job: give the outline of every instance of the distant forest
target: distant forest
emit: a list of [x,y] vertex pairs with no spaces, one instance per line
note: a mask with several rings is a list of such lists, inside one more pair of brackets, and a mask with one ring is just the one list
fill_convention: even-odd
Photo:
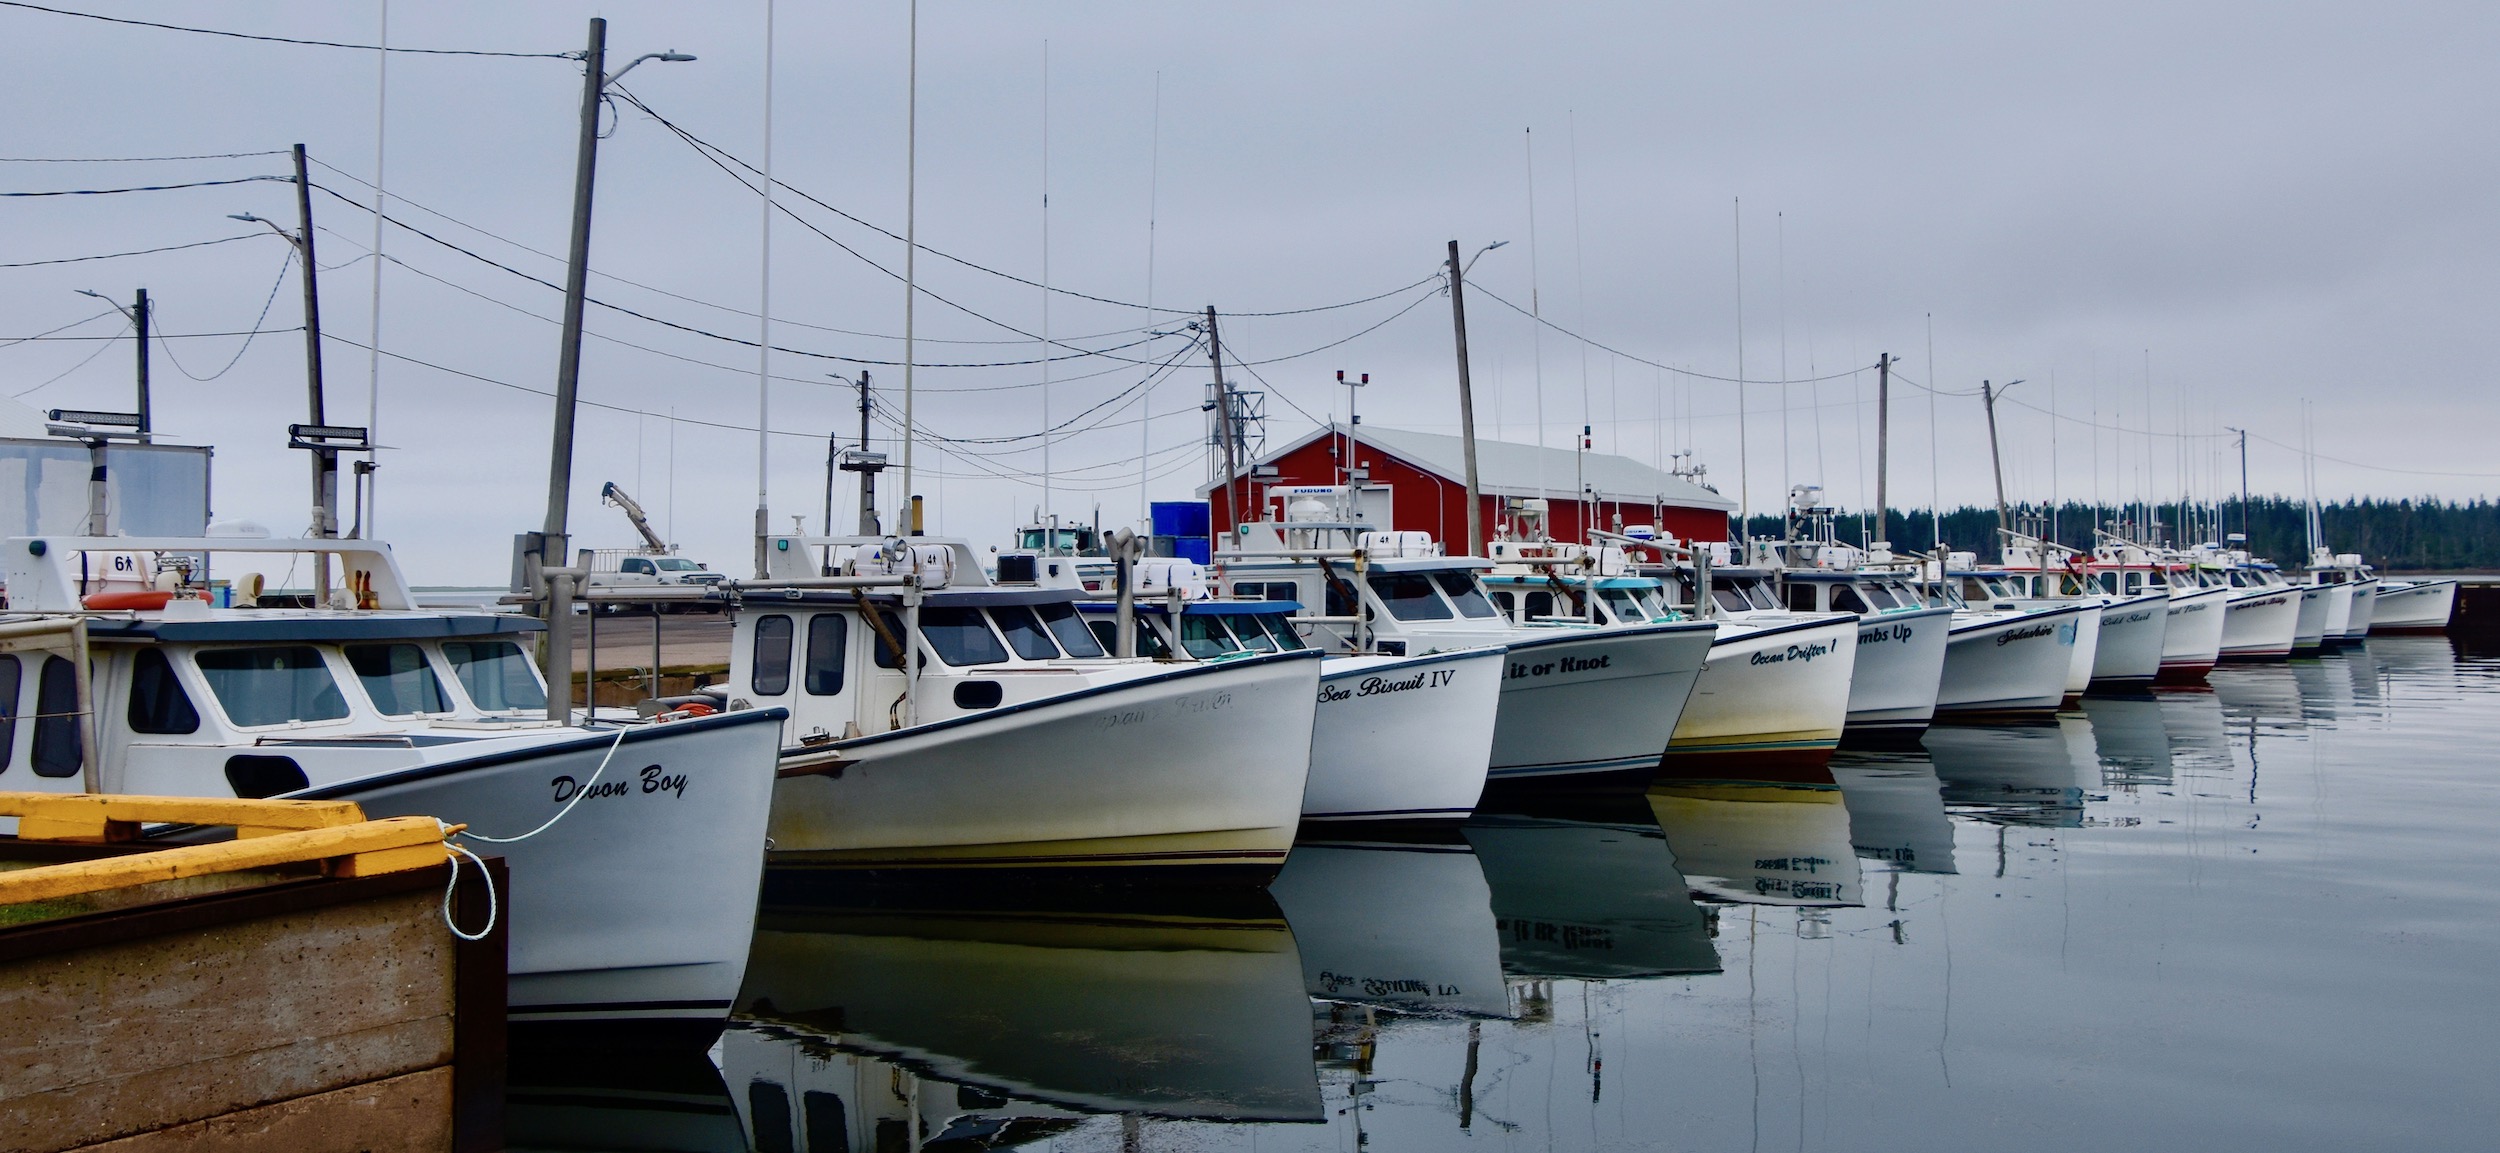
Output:
[[[2338,552],[2355,552],[2385,572],[2500,570],[2500,501],[2451,502],[2427,499],[2355,499],[2319,505],[2325,545]],[[2251,552],[2294,569],[2305,563],[2308,552],[2305,504],[2280,496],[2253,498],[2246,509]],[[1949,547],[1992,557],[1996,514],[1994,507],[1963,507],[1947,511],[1942,518],[1943,535]],[[1891,510],[1888,538],[1896,552],[1924,551],[1934,546],[1928,510]],[[2097,511],[2089,504],[2070,502],[2055,509],[2056,537],[2064,544],[2087,549],[2092,543]],[[2231,499],[2219,505],[2186,506],[2189,522],[2209,525],[2218,519],[2221,533],[2241,532],[2242,503]],[[2182,508],[2173,504],[2152,509],[2166,541],[2175,541]],[[1836,531],[1842,541],[1859,544],[1863,515],[1850,513],[1837,520]],[[2052,511],[2042,504],[2015,507],[2016,524],[2047,524]],[[1757,515],[1750,520],[1754,537],[1779,536],[1782,526],[1779,517]],[[2099,509],[2098,523],[2107,524],[2129,515],[2129,509]]]

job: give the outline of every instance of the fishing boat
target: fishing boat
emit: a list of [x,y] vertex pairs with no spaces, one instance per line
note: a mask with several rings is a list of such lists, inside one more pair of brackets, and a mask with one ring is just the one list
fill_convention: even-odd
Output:
[[2382,581],[2363,561],[2359,553],[2336,554],[2322,547],[2314,551],[2305,572],[2305,579],[2312,584],[2347,586],[2352,591],[2341,621],[2330,618],[2325,637],[2327,645],[2338,646],[2356,643],[2366,637],[2374,621],[2376,600]]
[[2167,596],[2160,664],[2154,680],[2159,684],[2201,684],[2219,659],[2231,592],[2227,587],[2209,587],[2181,574],[2183,567],[2165,552],[2110,530],[2096,530],[2096,545],[2084,567],[2088,583],[2104,594],[2127,599],[2163,591]]
[[2185,554],[2189,566],[2173,573],[2173,583],[2192,579],[2207,587],[2229,587],[2231,591],[2219,659],[2226,662],[2269,661],[2287,658],[2296,646],[2305,622],[2322,627],[2324,604],[2304,611],[2302,591],[2286,582],[2273,564],[2254,560],[2242,547],[2201,545]]
[[[542,622],[504,612],[420,610],[389,546],[372,540],[16,537],[1,545],[13,623],[1,625],[0,690],[11,713],[33,723],[0,725],[7,760],[28,765],[15,787],[49,791],[353,801],[370,817],[425,815],[463,826],[468,844],[508,861],[509,1014],[520,1025],[619,1026],[710,1043],[731,1008],[752,934],[781,711],[768,708],[657,723],[594,726],[549,719],[546,687],[525,653]],[[288,607],[263,579],[271,573],[313,577],[312,607]]]
[[1964,552],[1929,559],[1918,585],[1929,601],[1954,609],[1937,708],[1937,719],[1971,721],[2037,719],[2053,715],[2066,698],[2066,690],[2075,669],[2073,650],[2087,619],[2097,628],[2097,607],[2080,603],[2032,610],[1994,611],[1972,608],[1962,595],[1961,580],[1975,563],[1974,555]]
[[1285,522],[1259,521],[1235,526],[1215,554],[1217,580],[1230,595],[1291,601],[1303,607],[1295,622],[1312,645],[1332,653],[1407,656],[1499,645],[1507,648],[1501,697],[1497,708],[1488,786],[1638,788],[1653,775],[1687,705],[1718,628],[1712,623],[1682,619],[1620,625],[1559,619],[1524,627],[1502,617],[1477,578],[1488,559],[1445,556],[1426,533],[1377,531],[1342,516],[1314,492],[1297,491]]
[[2010,531],[2005,534],[2004,560],[1999,570],[2010,583],[2008,602],[2015,608],[2034,607],[2043,602],[2083,600],[2100,605],[2099,623],[2090,654],[2090,669],[2084,685],[2091,690],[2123,692],[2148,688],[2159,676],[2168,631],[2170,592],[2166,586],[2147,584],[2128,595],[2106,590],[2092,580],[2090,554],[2035,536]]
[[1282,865],[1297,827],[1307,777],[1322,654],[1306,647],[1191,663],[1111,657],[1076,612],[1083,590],[1066,558],[1005,557],[994,581],[960,539],[770,536],[763,579],[726,585],[736,611],[726,705],[786,711],[770,824],[772,867],[902,876],[960,870],[1068,876],[1073,870],[1133,881],[1265,881]]
[[[1310,744],[1310,775],[1302,797],[1302,820],[1316,822],[1463,821],[1472,811],[1485,786],[1503,680],[1503,647],[1487,646],[1401,656],[1343,655],[1323,659]],[[1148,558],[1136,562],[1131,580],[1145,587],[1182,591],[1182,597],[1137,597],[1133,606],[1140,655],[1177,661],[1218,662],[1309,647],[1290,622],[1300,605],[1282,600],[1211,599],[1203,567],[1182,559]],[[1078,605],[1103,647],[1117,649],[1117,604],[1096,599]]]
[[1707,596],[1696,595],[1694,570],[1682,566],[1661,577],[1667,598],[1699,607],[1721,626],[1700,682],[1668,748],[1667,771],[1676,777],[1718,771],[1765,773],[1779,768],[1813,771],[1828,761],[1850,723],[1862,623],[1855,614],[1843,612],[1792,612],[1780,606],[1771,590],[1769,571],[1754,569],[1712,569]]
[[2459,582],[2448,577],[2421,580],[2382,579],[2373,603],[2368,631],[2378,634],[2434,634],[2446,631],[2452,615]]
[[2103,606],[2098,598],[2032,598],[2027,582],[2020,576],[1993,571],[1948,569],[1946,578],[1963,604],[1974,613],[2017,614],[2064,607],[2079,607],[2086,610],[2073,616],[2070,630],[2069,661],[2064,683],[2065,702],[2075,702],[2089,688],[2096,663]]
[[1740,598],[1755,612],[1767,604],[1807,613],[1839,612],[1857,615],[1859,624],[1843,743],[1864,746],[1914,746],[1934,717],[1953,609],[1929,604],[1902,579],[1905,573],[1885,545],[1869,550],[1839,542],[1834,528],[1838,510],[1825,502],[1821,486],[1798,485],[1791,488],[1786,532],[1782,540],[1753,542],[1750,562],[1770,570],[1777,583],[1737,582],[1714,596],[1714,603]]

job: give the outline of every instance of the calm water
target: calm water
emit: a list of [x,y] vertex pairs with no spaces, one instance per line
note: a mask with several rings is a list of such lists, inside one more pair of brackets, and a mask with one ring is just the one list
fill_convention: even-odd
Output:
[[2377,640],[2344,655],[2215,673],[2211,690],[2092,702],[2050,726],[1937,730],[1924,754],[1843,756],[1827,784],[1687,783],[1610,811],[1481,817],[1450,845],[1315,844],[1299,848],[1269,896],[1004,909],[769,906],[755,949],[741,1020],[707,1061],[518,1070],[509,1119],[516,1145],[541,1148],[839,1150],[1027,1148],[1037,1150],[2491,1148],[2500,1129],[2500,665],[2434,638]]

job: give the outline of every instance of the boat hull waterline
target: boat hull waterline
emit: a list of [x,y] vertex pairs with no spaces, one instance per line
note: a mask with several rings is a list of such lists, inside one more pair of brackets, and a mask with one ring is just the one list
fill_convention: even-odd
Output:
[[2219,659],[2225,629],[2230,591],[2221,587],[2172,593],[2166,615],[2165,632],[2157,682],[2163,684],[2201,684]]
[[2287,658],[2293,650],[2302,614],[2302,596],[2299,590],[2285,585],[2244,591],[2230,600],[2218,660],[2225,662],[2273,661]]
[[1349,822],[1465,819],[1473,811],[1486,782],[1505,669],[1503,648],[1449,650],[1418,657],[1334,657],[1324,663],[1311,739],[1311,769],[1300,812],[1304,821]]
[[2105,603],[2101,608],[2099,630],[2089,687],[2114,690],[2138,689],[2151,685],[2160,673],[2169,620],[2169,595],[2159,592]]
[[2455,580],[2432,580],[2406,583],[2382,582],[2374,602],[2369,631],[2378,634],[2424,634],[2444,632],[2450,621],[2458,586]]
[[1666,749],[1665,772],[1683,776],[1700,767],[1742,764],[1816,766],[1828,761],[1847,723],[1861,620],[1852,614],[1834,614],[1756,627],[1742,620],[1724,625]]
[[770,866],[876,871],[1116,869],[1139,877],[1169,869],[1203,881],[1234,875],[1263,882],[1279,868],[1291,846],[1307,779],[1321,658],[1316,650],[1173,667],[1153,675],[809,750],[784,750],[772,808]]
[[1509,647],[1493,745],[1489,784],[1642,784],[1654,774],[1699,679],[1718,627],[1704,621],[1593,629],[1555,629],[1550,636],[1514,640]]
[[2076,619],[2095,608],[2079,604],[2070,607],[2015,614],[1994,614],[1957,622],[1951,633],[1937,707],[1937,720],[1980,720],[2053,714],[2063,701],[2077,632]]
[[582,1025],[628,1022],[655,1029],[674,1023],[719,1029],[737,993],[747,957],[763,866],[763,840],[783,710],[766,708],[622,730],[622,739],[597,732],[555,744],[527,745],[283,795],[356,801],[371,818],[422,814],[465,825],[477,836],[516,837],[557,818],[533,835],[504,844],[472,843],[477,851],[505,857],[510,883],[501,908],[508,925],[509,1012],[514,1023]]
[[1912,745],[1933,721],[1951,629],[1952,609],[1942,606],[1888,612],[1861,619],[1842,744]]

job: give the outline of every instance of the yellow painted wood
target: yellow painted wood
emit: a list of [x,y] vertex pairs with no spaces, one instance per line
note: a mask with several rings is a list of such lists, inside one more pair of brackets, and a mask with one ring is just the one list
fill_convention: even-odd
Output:
[[240,838],[257,838],[279,832],[349,826],[365,820],[360,807],[353,802],[337,801],[180,797],[78,793],[0,792],[0,815],[21,817],[18,835],[21,839],[99,843],[134,840],[143,823],[193,824],[236,827]]
[[445,860],[442,825],[432,817],[411,816],[380,819],[348,826],[297,830],[244,840],[169,848],[159,851],[0,872],[0,904],[21,903],[222,872],[315,861],[323,862],[334,872],[347,868],[359,876],[424,867]]

